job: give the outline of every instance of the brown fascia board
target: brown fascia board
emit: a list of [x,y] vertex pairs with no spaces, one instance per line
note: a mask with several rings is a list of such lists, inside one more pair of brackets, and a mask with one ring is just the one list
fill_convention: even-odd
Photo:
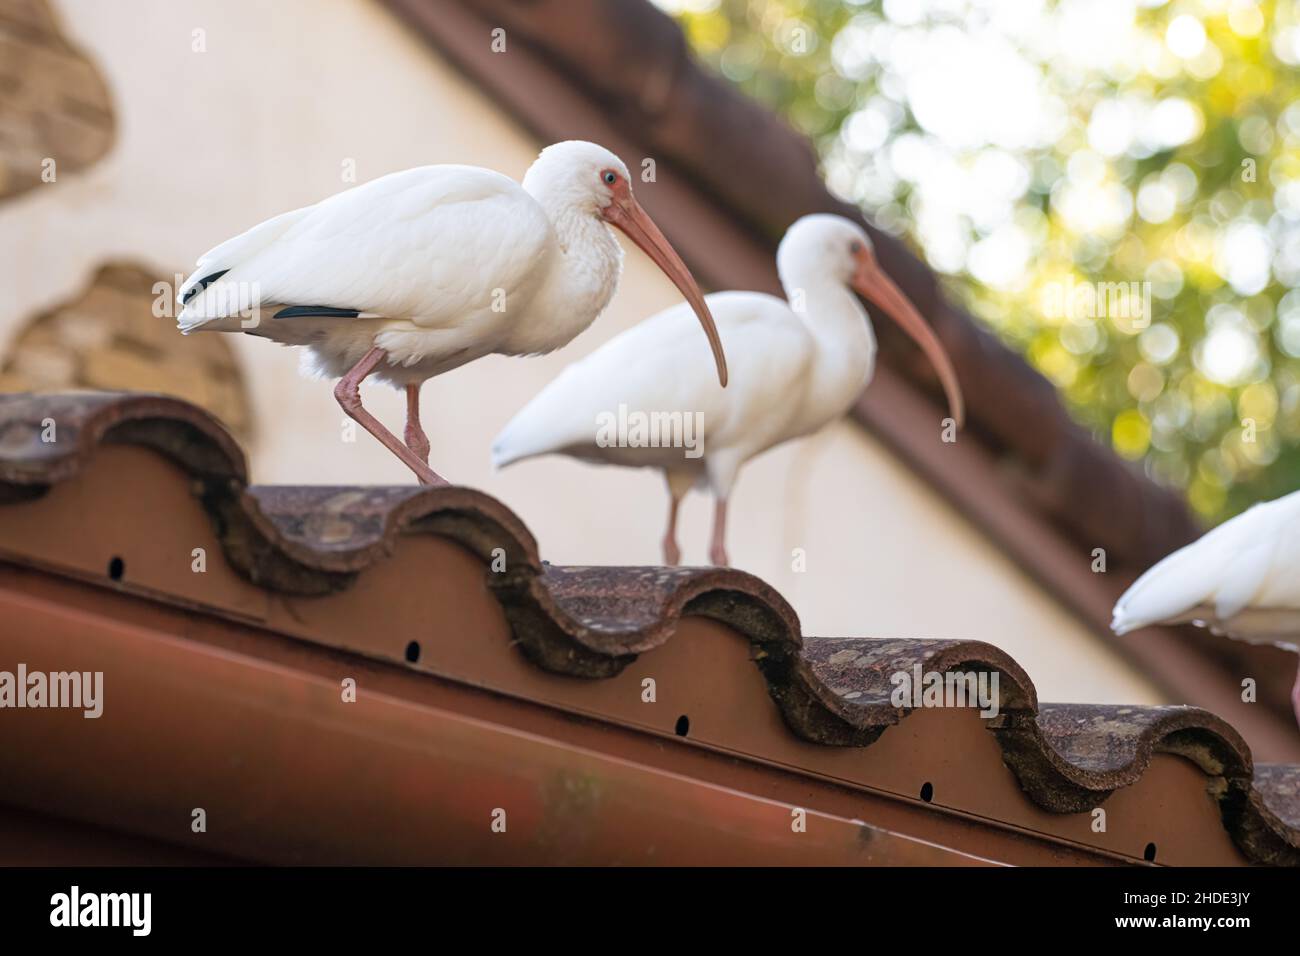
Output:
[[[638,186],[638,194],[700,276],[715,288],[753,289],[781,294],[773,263],[774,244],[791,221],[808,212],[834,212],[859,221],[872,233],[881,263],[933,324],[954,359],[968,402],[968,428],[955,445],[938,441],[935,381],[927,365],[886,322],[877,329],[883,352],[874,379],[850,415],[883,442],[1109,645],[1174,699],[1190,701],[1225,714],[1259,746],[1278,755],[1294,752],[1294,726],[1285,671],[1294,670],[1293,658],[1280,650],[1225,641],[1194,628],[1155,628],[1118,640],[1108,629],[1113,602],[1145,566],[1194,538],[1198,530],[1181,499],[1123,462],[1070,419],[1049,382],[944,296],[934,273],[898,240],[873,228],[857,209],[827,192],[810,145],[784,121],[697,65],[673,20],[644,0],[384,0],[398,16],[543,141],[587,137],[627,157],[654,156],[658,180]],[[1240,680],[1255,677],[1263,707],[1241,702]],[[1091,573],[1094,548],[1106,549],[1107,574]],[[492,29],[506,29],[506,53],[493,52]]]
[[[1012,839],[1050,842],[1053,853],[1140,860],[1147,842],[1169,863],[1300,863],[1300,766],[1255,766],[1250,747],[1230,724],[1198,708],[1039,703],[1031,680],[1009,655],[983,642],[804,637],[795,612],[774,590],[749,574],[725,569],[551,568],[520,521],[495,499],[469,489],[246,487],[244,457],[220,425],[196,407],[162,396],[81,392],[0,396],[0,580],[0,642],[9,657],[68,651],[59,665],[85,670],[76,653],[101,656],[131,700],[156,701],[157,711],[135,703],[116,737],[86,730],[86,721],[47,722],[26,739],[10,711],[0,759],[28,768],[7,799],[160,838],[147,822],[161,814],[150,780],[179,800],[183,783],[163,783],[176,752],[153,753],[149,765],[159,776],[110,774],[92,805],[135,809],[90,811],[69,782],[69,750],[110,746],[130,755],[148,725],[176,727],[175,734],[217,735],[248,774],[292,750],[277,724],[339,723],[300,683],[278,688],[231,668],[238,689],[217,687],[232,660],[265,657],[257,670],[285,676],[297,666],[332,675],[363,672],[366,692],[388,679],[421,695],[435,679],[444,698],[421,718],[453,735],[476,704],[453,697],[470,689],[530,711],[512,733],[475,743],[487,766],[526,760],[531,748],[558,747],[536,770],[546,780],[578,752],[563,728],[583,726],[611,744],[592,775],[621,777],[632,752],[662,762],[632,789],[646,799],[667,799],[685,764],[713,755],[708,785],[779,802],[812,786],[820,795],[813,808],[846,826],[857,819],[976,858],[1022,863],[1036,859]],[[894,707],[891,674],[923,671],[999,674],[1001,713],[985,721],[964,709]],[[318,827],[272,855],[278,859],[329,859],[365,853],[361,843],[308,853],[303,841],[324,840],[337,818],[315,814]],[[394,712],[360,733],[375,738],[417,732]],[[251,851],[241,837],[207,849],[241,858]],[[232,700],[266,704],[258,720],[228,710]],[[664,704],[648,707],[642,697],[649,674]],[[191,571],[194,547],[208,555],[205,574]],[[1091,829],[1099,806],[1110,814],[1105,832]],[[247,793],[222,791],[232,814]],[[109,554],[119,555],[117,581],[105,575]],[[931,785],[933,803],[918,801],[921,779]],[[538,729],[555,713],[568,716],[542,735]]]

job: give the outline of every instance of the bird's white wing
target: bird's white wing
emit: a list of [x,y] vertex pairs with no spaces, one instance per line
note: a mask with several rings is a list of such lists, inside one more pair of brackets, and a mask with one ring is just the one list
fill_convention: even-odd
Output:
[[541,208],[517,183],[502,175],[478,167],[444,165],[422,167],[388,175],[328,198],[315,205],[276,216],[205,253],[180,293],[185,304],[177,323],[186,332],[264,303],[325,307],[411,320],[422,327],[437,328],[457,323],[468,314],[491,308],[494,291],[514,308],[530,296],[543,271],[551,235],[550,224]]
[[1115,606],[1112,627],[1120,634],[1152,624],[1198,620],[1233,635],[1249,639],[1280,639],[1293,622],[1300,621],[1300,491],[1271,502],[1257,505],[1155,564],[1126,591]]
[[[630,412],[703,413],[705,451],[746,442],[754,452],[778,442],[796,410],[790,406],[795,384],[807,373],[813,353],[811,336],[783,300],[756,292],[721,292],[705,297],[719,330],[731,373],[728,388],[720,388],[708,343],[690,306],[681,303],[642,321],[567,368],[511,419],[493,444],[493,462],[498,466],[536,455],[581,448],[599,459],[596,442],[599,415],[617,415],[621,404]],[[648,450],[646,458],[660,457]]]
[[309,206],[284,213],[267,220],[232,238],[203,254],[196,263],[196,269],[179,289],[178,296],[182,303],[191,297],[191,292],[201,291],[203,280],[228,270],[232,266],[249,259],[276,239],[295,223],[317,207]]

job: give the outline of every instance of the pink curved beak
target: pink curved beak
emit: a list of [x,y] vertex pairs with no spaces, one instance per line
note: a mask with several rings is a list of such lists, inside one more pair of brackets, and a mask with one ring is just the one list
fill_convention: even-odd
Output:
[[858,267],[852,279],[852,287],[871,302],[883,309],[921,348],[936,371],[944,389],[951,415],[958,427],[964,424],[964,402],[957,376],[949,357],[933,331],[910,301],[877,264],[871,251],[864,249],[858,258]]
[[727,363],[718,330],[702,293],[688,268],[659,229],[631,194],[625,183],[620,182],[613,199],[600,214],[608,222],[626,234],[642,251],[646,253],[676,286],[694,310],[707,337],[714,356],[719,383],[725,388],[728,381]]

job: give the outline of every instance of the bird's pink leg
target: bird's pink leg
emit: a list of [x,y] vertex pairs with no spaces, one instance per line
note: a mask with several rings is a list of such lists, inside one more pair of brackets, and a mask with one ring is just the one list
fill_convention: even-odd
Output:
[[407,406],[407,416],[404,434],[405,443],[421,460],[427,464],[430,452],[430,443],[421,426],[419,414],[419,402],[420,384],[408,384],[406,388]]
[[710,553],[710,559],[715,566],[725,567],[730,565],[725,545],[725,534],[727,507],[727,499],[719,497],[715,502],[715,512]]
[[385,358],[387,354],[382,348],[374,347],[351,369],[340,380],[335,387],[334,395],[346,414],[359,423],[413,471],[422,484],[444,486],[450,484],[436,473],[362,406],[359,389],[360,384]]
[[680,503],[683,496],[675,492],[670,481],[669,486],[670,502],[667,526],[662,545],[665,566],[675,567],[680,563],[681,553],[676,538],[676,527]]

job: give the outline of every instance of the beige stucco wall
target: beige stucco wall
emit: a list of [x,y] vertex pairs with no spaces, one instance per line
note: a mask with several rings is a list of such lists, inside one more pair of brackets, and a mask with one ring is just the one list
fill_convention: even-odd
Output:
[[[185,270],[205,249],[271,215],[341,190],[343,161],[354,160],[360,181],[411,165],[449,161],[483,164],[519,177],[540,147],[380,7],[365,0],[134,0],[129,5],[86,0],[58,0],[66,31],[101,65],[116,101],[120,134],[114,152],[87,173],[66,176],[0,208],[0,341],[7,341],[33,312],[76,295],[102,260],[134,257],[169,270]],[[1027,668],[1045,699],[1150,702],[1159,695],[1103,647],[943,502],[858,429],[839,423],[816,437],[772,452],[745,471],[733,504],[730,548],[735,563],[775,584],[799,610],[808,634],[979,638],[1004,646]],[[548,560],[562,563],[657,563],[665,500],[659,476],[544,459],[493,475],[487,455],[491,439],[508,418],[568,362],[678,297],[672,286],[633,248],[620,291],[610,312],[568,348],[543,359],[489,358],[426,384],[423,405],[435,468],[456,481],[496,494],[530,523]],[[408,483],[410,474],[364,433],[351,445],[341,440],[343,420],[327,385],[298,378],[294,352],[248,336],[231,337],[251,386],[258,434],[248,452],[258,482]],[[682,526],[687,561],[703,562],[710,507],[695,495],[686,504]],[[366,404],[399,431],[403,404],[395,391],[366,386]],[[807,552],[807,571],[790,570],[794,548]],[[205,30],[206,52],[191,51],[195,29]]]

